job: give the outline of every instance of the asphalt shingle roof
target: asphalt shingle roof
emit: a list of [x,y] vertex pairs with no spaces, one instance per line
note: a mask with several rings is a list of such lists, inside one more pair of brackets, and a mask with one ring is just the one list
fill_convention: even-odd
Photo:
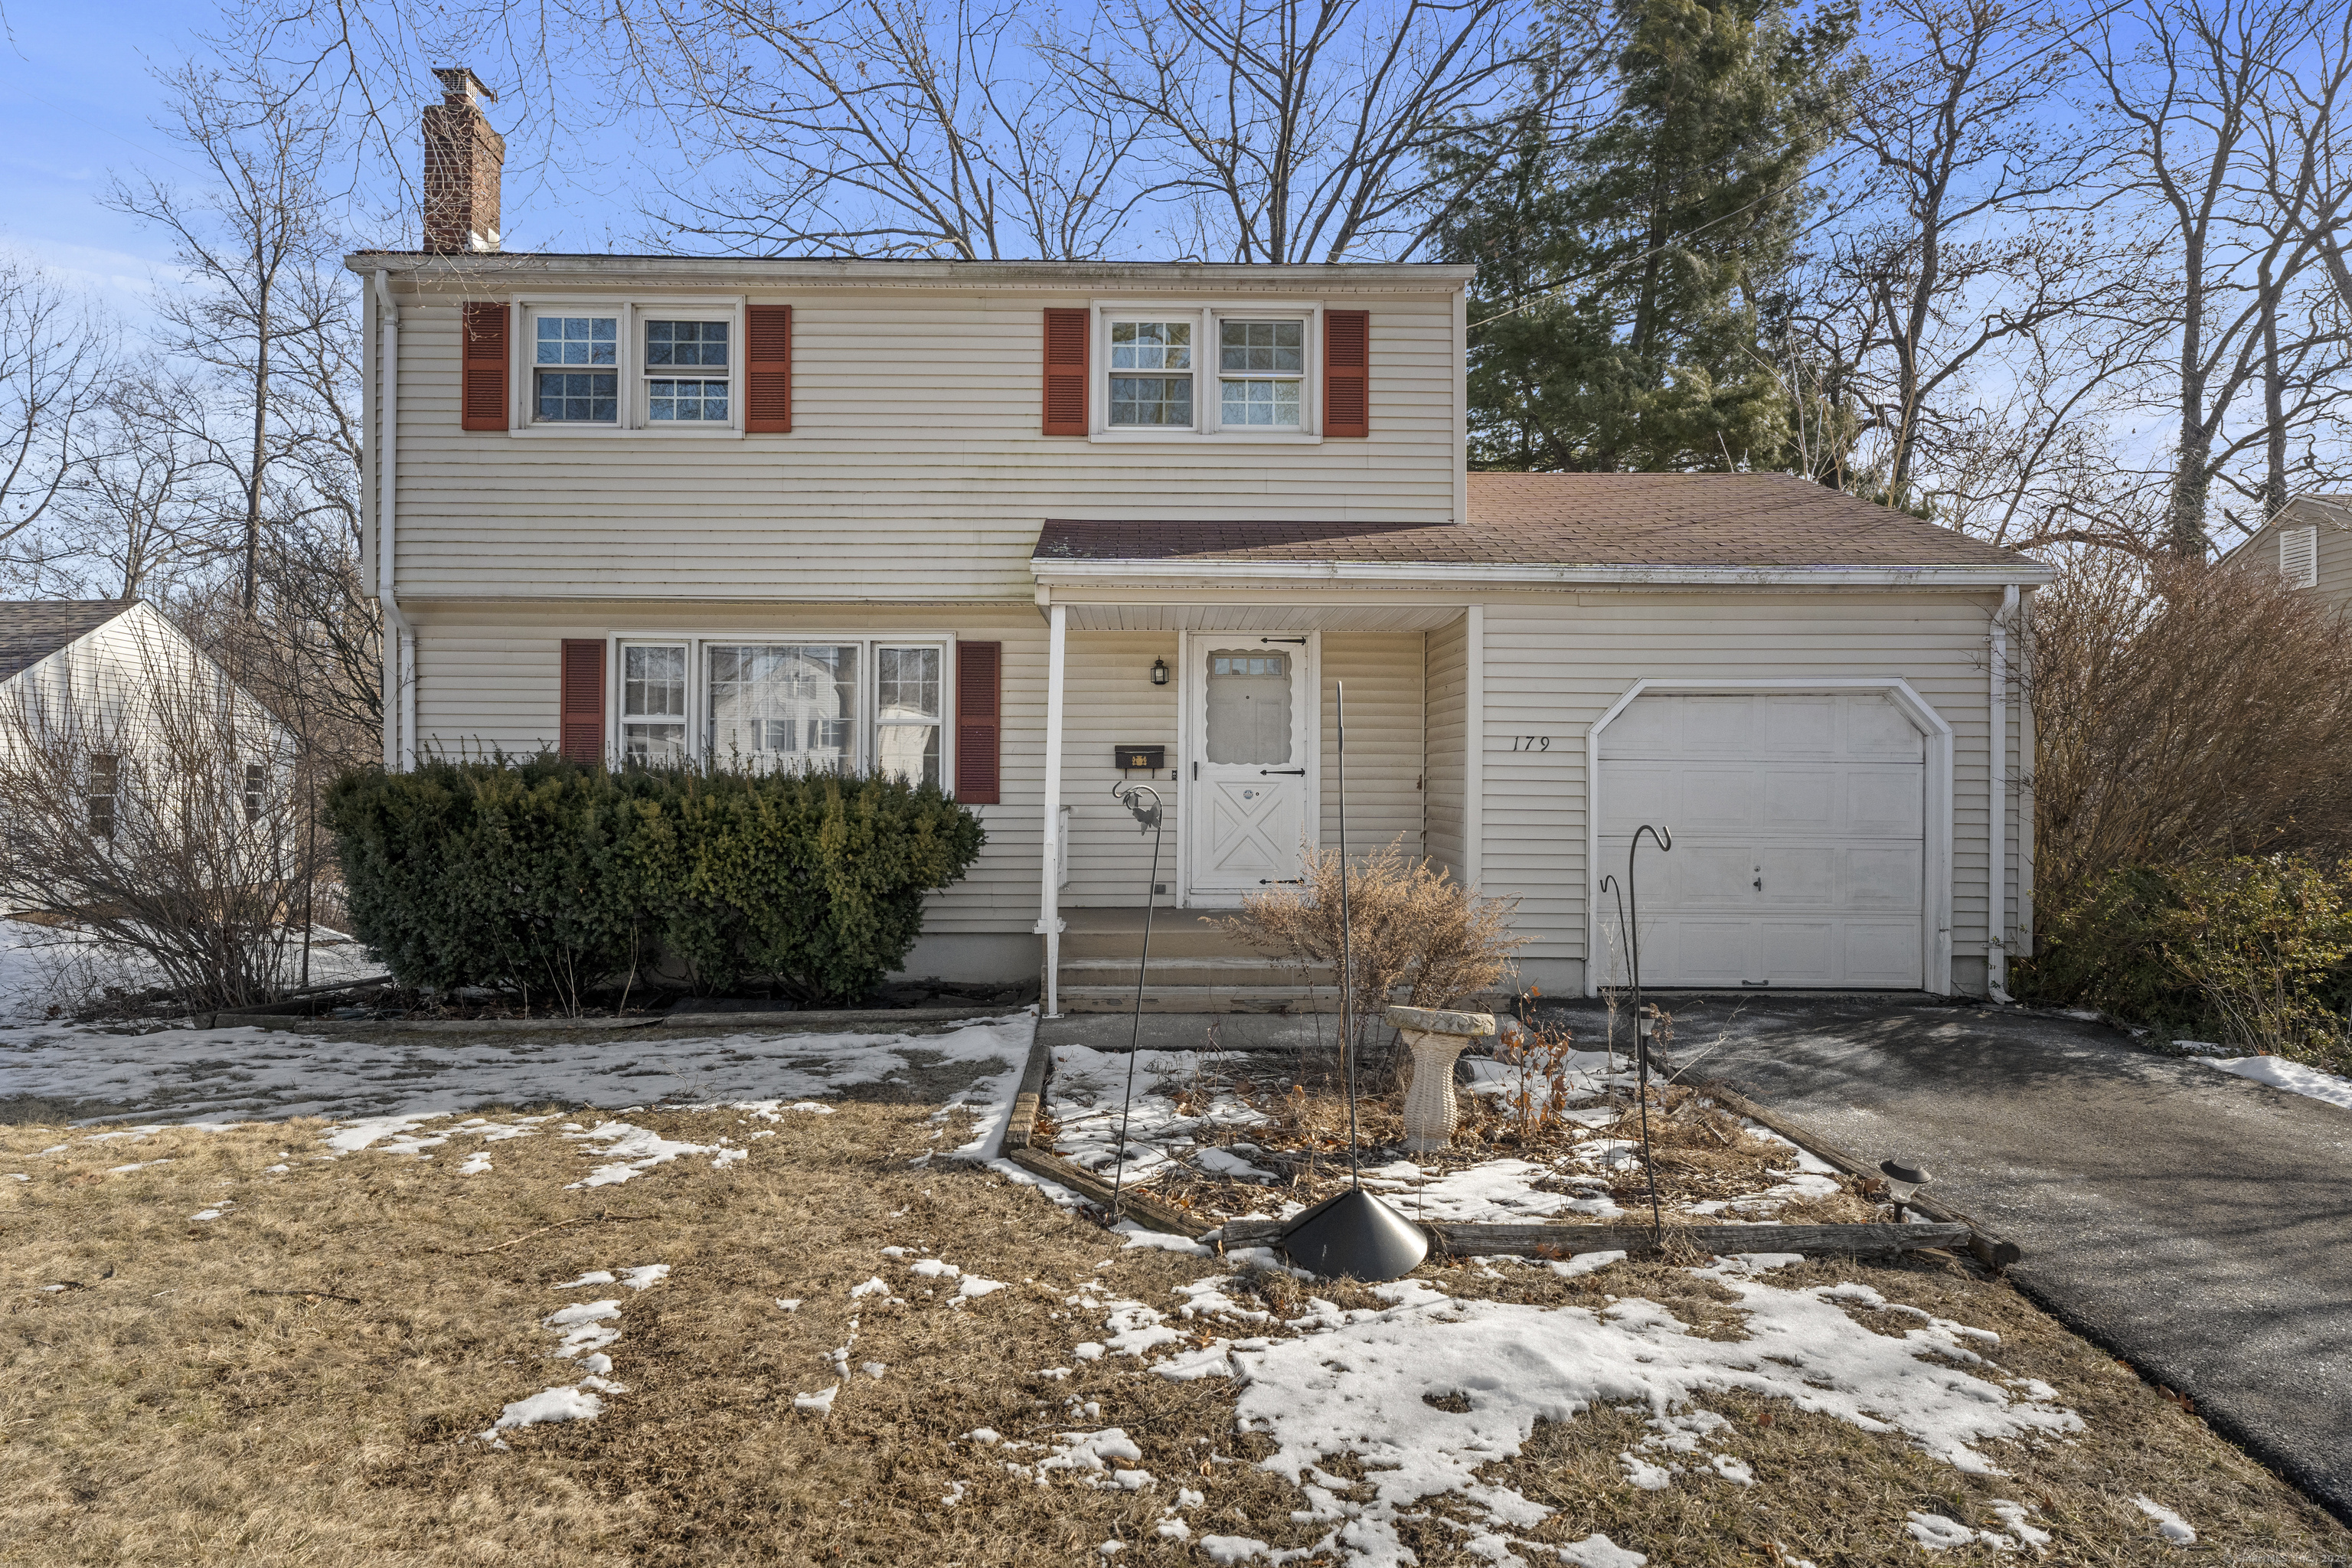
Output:
[[1402,564],[1736,568],[2015,566],[2024,558],[1963,534],[1792,477],[1769,474],[1550,474],[1474,473],[1469,476],[1469,518],[1459,525],[1388,525],[1355,522],[1263,522],[1048,520],[1034,549],[1036,560],[1392,563]]
[[132,607],[136,600],[0,601],[0,680],[8,679]]

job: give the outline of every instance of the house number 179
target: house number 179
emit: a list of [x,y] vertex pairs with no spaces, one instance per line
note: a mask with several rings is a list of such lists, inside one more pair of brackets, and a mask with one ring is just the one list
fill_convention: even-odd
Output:
[[1512,750],[1516,752],[1549,752],[1552,738],[1548,735],[1514,735]]

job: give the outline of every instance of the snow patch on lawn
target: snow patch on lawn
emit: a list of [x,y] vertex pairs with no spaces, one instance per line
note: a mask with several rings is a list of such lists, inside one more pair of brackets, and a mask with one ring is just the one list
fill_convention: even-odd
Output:
[[[609,1378],[614,1364],[604,1349],[618,1341],[622,1302],[614,1298],[563,1306],[541,1320],[541,1326],[558,1332],[558,1343],[550,1353],[552,1358],[574,1360],[582,1374],[572,1384],[548,1387],[521,1400],[508,1403],[492,1426],[476,1436],[501,1450],[507,1447],[500,1433],[540,1424],[595,1418],[603,1412],[606,1397],[629,1392],[628,1387]],[[667,1264],[650,1264],[624,1268],[616,1278],[640,1289],[664,1281],[671,1270]],[[559,1290],[616,1282],[614,1270],[599,1269],[551,1287]]]

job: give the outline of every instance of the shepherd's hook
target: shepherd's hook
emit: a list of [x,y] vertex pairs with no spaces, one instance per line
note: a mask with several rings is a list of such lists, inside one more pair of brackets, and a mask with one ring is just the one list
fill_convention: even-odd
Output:
[[1633,988],[1637,1065],[1637,1095],[1640,1100],[1643,1160],[1654,1218],[1654,1237],[1663,1237],[1662,1211],[1657,1194],[1647,1112],[1650,1021],[1644,1015],[1639,955],[1637,882],[1634,872],[1635,855],[1643,835],[1648,834],[1664,853],[1672,851],[1672,830],[1645,824],[1637,829],[1629,844],[1625,895],[1630,910],[1630,922],[1622,928],[1627,942]]
[[[1133,1095],[1132,1090],[1136,1057],[1139,1050],[1139,1031],[1156,899],[1157,868],[1164,823],[1161,798],[1150,784],[1115,784],[1111,794],[1139,821],[1139,830],[1152,834],[1154,842],[1147,889],[1142,949],[1139,963],[1136,995],[1118,1142],[1115,1155],[1115,1173],[1109,1217],[1114,1227],[1118,1221]],[[1151,797],[1148,807],[1140,803],[1143,795]]]

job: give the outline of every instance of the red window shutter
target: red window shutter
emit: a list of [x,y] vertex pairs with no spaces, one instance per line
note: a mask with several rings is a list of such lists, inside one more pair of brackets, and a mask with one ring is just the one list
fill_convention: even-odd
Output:
[[605,759],[604,721],[604,682],[607,644],[600,639],[565,639],[562,645],[560,692],[560,750],[564,758],[587,765],[600,765]]
[[1090,322],[1087,310],[1045,310],[1043,434],[1049,436],[1087,436],[1087,415]]
[[998,642],[961,642],[957,643],[955,798],[965,804],[999,804],[1001,784],[1001,721],[1002,644]]
[[747,308],[744,409],[744,428],[747,433],[789,433],[792,429],[792,308],[787,305],[751,305]]
[[504,431],[509,427],[508,400],[510,376],[509,353],[510,307],[499,302],[468,302],[462,306],[461,428],[467,431]]
[[1323,434],[1328,437],[1364,437],[1369,431],[1369,310],[1328,310],[1324,313]]

